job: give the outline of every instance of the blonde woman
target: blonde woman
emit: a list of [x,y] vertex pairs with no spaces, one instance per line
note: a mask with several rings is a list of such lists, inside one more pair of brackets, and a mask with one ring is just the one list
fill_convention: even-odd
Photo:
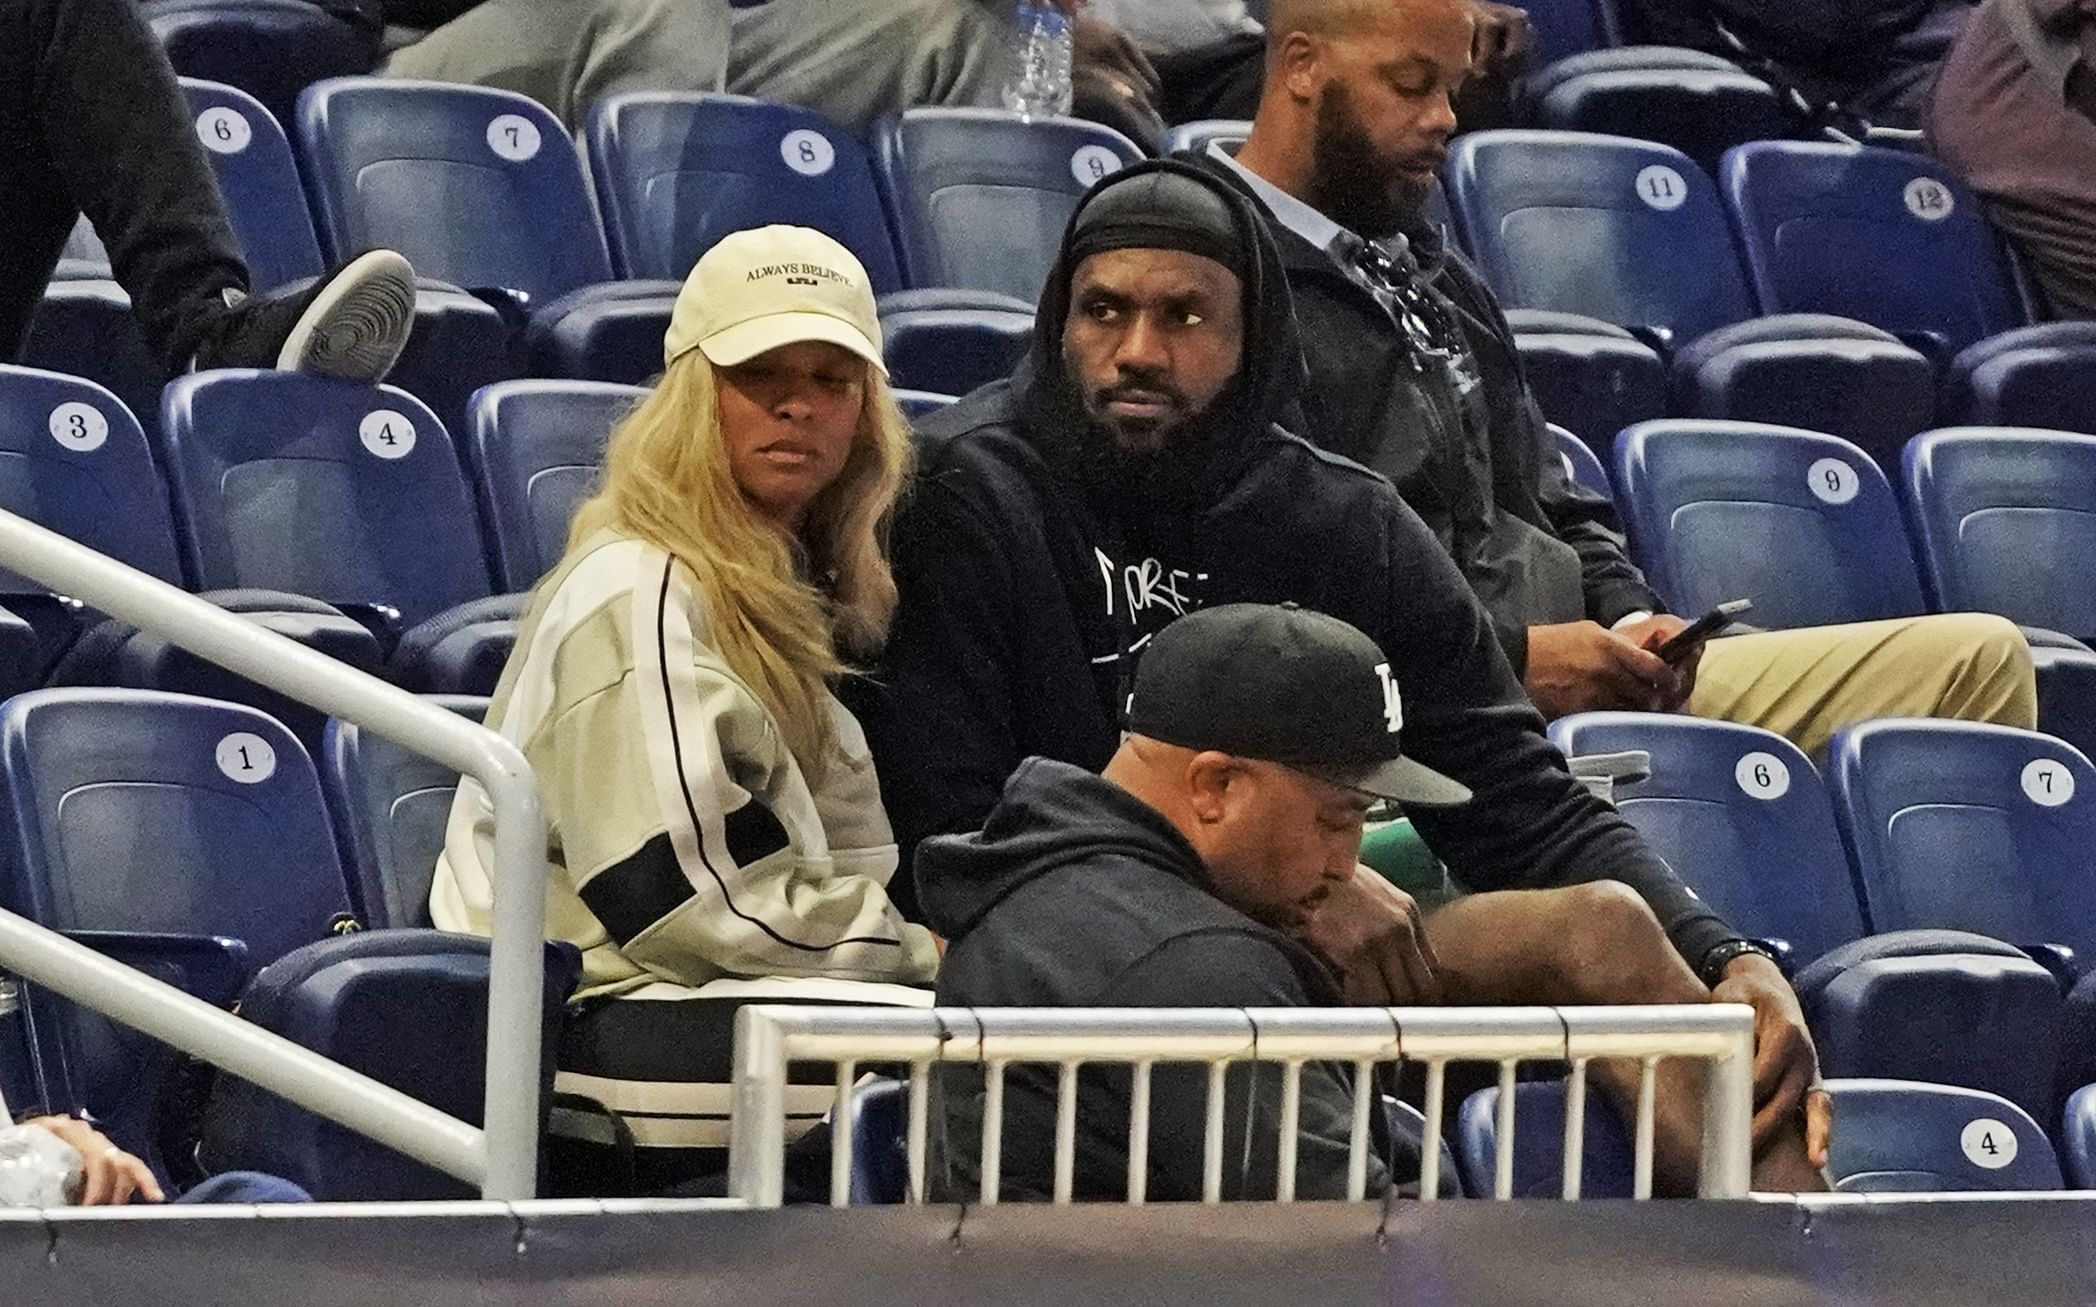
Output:
[[[653,1192],[717,1165],[726,1137],[733,1012],[746,1001],[926,1002],[939,955],[929,932],[900,918],[885,890],[897,857],[863,735],[831,687],[884,639],[897,596],[882,545],[883,527],[909,469],[909,433],[887,383],[869,277],[843,246],[807,228],[771,227],[726,236],[698,262],[675,305],[661,380],[612,435],[601,490],[578,510],[565,557],[539,587],[489,711],[488,724],[525,750],[540,780],[549,820],[548,935],[583,949],[584,984],[558,1053],[558,1088],[609,1107],[632,1137],[636,1189]],[[433,891],[432,916],[442,929],[490,931],[492,820],[485,792],[469,781],[458,790]],[[803,1120],[822,1114],[815,1090]]]

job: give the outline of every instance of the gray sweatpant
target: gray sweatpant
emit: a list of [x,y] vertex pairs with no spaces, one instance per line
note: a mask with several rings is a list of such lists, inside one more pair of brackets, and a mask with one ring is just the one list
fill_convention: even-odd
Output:
[[596,98],[627,91],[725,91],[813,108],[855,133],[884,113],[916,105],[982,105],[995,103],[1005,77],[1005,6],[990,0],[776,0],[751,8],[731,9],[726,0],[487,0],[386,59],[387,75],[483,85],[518,91],[540,101],[572,128],[580,125]]

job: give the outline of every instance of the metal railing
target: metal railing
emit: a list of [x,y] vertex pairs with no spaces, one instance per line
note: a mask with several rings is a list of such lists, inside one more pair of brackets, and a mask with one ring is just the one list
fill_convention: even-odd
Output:
[[1642,1064],[1634,1137],[1635,1194],[1651,1195],[1657,1064],[1666,1057],[1707,1061],[1699,1193],[1712,1198],[1745,1197],[1751,1170],[1753,1021],[1751,1008],[1736,1003],[1629,1007],[1240,1009],[955,1009],[748,1007],[737,1013],[729,1192],[754,1207],[777,1207],[784,1198],[785,1096],[789,1063],[834,1064],[830,1202],[848,1206],[853,1168],[853,1094],[860,1064],[907,1065],[906,1201],[924,1203],[930,1078],[934,1063],[968,1063],[984,1067],[979,1202],[998,1202],[1004,1125],[1004,1071],[1013,1064],[1046,1064],[1058,1068],[1053,1201],[1071,1201],[1079,1068],[1089,1063],[1131,1068],[1127,1201],[1143,1203],[1149,1146],[1151,1068],[1160,1063],[1208,1063],[1203,1200],[1221,1201],[1225,1072],[1233,1063],[1278,1063],[1283,1076],[1278,1128],[1277,1198],[1293,1201],[1301,1071],[1307,1061],[1351,1064],[1354,1073],[1348,1198],[1364,1198],[1379,1066],[1405,1060],[1424,1066],[1426,1124],[1420,1181],[1421,1200],[1433,1201],[1439,1184],[1446,1067],[1458,1060],[1499,1064],[1495,1197],[1510,1198],[1513,1188],[1515,1073],[1521,1061],[1568,1062],[1563,1196],[1580,1196],[1587,1072],[1593,1058],[1630,1059]]
[[0,966],[169,1043],[411,1157],[479,1186],[487,1199],[530,1198],[536,1182],[543,983],[546,833],[537,782],[522,752],[499,735],[12,513],[0,511],[0,565],[301,703],[371,731],[473,778],[487,790],[494,813],[494,890],[484,1127],[476,1128],[20,918],[0,911]]

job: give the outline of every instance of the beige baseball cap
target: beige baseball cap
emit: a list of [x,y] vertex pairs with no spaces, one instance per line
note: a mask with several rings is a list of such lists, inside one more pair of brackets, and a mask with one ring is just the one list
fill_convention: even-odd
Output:
[[820,232],[799,226],[774,225],[735,232],[721,239],[700,258],[679,293],[665,340],[665,366],[696,348],[717,366],[735,366],[781,345],[822,340],[846,348],[886,373],[881,351],[881,333],[870,279],[860,261],[839,242]]

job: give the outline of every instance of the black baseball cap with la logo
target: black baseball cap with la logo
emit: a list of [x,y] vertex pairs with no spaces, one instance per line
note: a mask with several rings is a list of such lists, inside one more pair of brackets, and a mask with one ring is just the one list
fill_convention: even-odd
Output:
[[1402,703],[1388,659],[1365,633],[1336,618],[1292,605],[1232,604],[1198,611],[1173,622],[1151,639],[1138,668],[1128,716],[1128,730],[1166,743],[1276,763],[1347,788],[1412,806],[1449,807],[1469,802],[1469,788],[1400,754]]

